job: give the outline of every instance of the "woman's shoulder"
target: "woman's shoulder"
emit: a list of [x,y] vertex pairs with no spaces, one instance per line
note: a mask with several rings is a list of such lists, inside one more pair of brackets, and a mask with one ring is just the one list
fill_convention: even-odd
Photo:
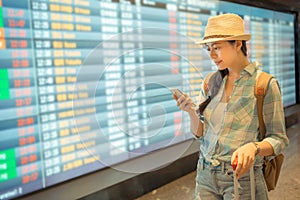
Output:
[[207,83],[208,83],[213,74],[217,73],[215,72],[217,71],[214,71],[210,72],[205,75],[204,82]]

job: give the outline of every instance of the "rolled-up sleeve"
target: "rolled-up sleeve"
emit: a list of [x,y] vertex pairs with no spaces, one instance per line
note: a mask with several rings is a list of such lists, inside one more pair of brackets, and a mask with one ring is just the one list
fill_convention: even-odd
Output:
[[283,152],[284,149],[288,146],[289,142],[286,132],[285,119],[281,92],[276,80],[272,79],[270,83],[269,88],[264,99],[263,111],[263,115],[266,128],[266,136],[264,140],[262,141],[266,141],[270,143],[274,150],[274,155],[277,155]]

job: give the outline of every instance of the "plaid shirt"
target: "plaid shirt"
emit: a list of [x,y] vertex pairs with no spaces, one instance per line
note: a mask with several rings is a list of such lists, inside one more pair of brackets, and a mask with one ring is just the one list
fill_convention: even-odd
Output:
[[[240,74],[240,78],[235,82],[231,96],[224,111],[224,115],[221,127],[218,133],[214,133],[212,128],[209,127],[212,112],[220,101],[221,100],[227,78],[227,76],[224,78],[220,89],[218,93],[211,101],[204,112],[204,127],[203,136],[201,137],[200,156],[204,156],[207,161],[219,160],[220,161],[230,162],[231,156],[236,149],[249,142],[259,141],[259,127],[257,109],[257,102],[254,92],[258,67],[257,63],[251,63],[242,70]],[[289,143],[286,133],[284,112],[281,93],[276,80],[273,78],[270,83],[268,90],[264,99],[263,112],[264,120],[266,127],[266,138],[263,140],[270,143],[274,150],[274,155],[281,153]],[[199,102],[202,102],[207,97],[204,93],[204,83],[199,96]],[[255,164],[261,163],[262,158],[257,156]]]

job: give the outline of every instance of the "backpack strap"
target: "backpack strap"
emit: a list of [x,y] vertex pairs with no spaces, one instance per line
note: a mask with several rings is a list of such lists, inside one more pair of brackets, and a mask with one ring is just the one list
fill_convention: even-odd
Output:
[[267,73],[262,71],[258,71],[257,73],[255,89],[254,93],[257,100],[257,108],[259,124],[259,131],[261,135],[261,140],[265,138],[266,130],[264,121],[263,116],[263,108],[264,98],[268,89],[270,82],[273,77],[273,76]]

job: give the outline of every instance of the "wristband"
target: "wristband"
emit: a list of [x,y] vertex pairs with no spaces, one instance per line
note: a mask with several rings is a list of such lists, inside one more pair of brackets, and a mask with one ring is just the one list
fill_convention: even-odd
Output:
[[260,146],[255,142],[253,142],[254,146],[255,144],[256,150],[255,156],[259,154],[260,152]]

